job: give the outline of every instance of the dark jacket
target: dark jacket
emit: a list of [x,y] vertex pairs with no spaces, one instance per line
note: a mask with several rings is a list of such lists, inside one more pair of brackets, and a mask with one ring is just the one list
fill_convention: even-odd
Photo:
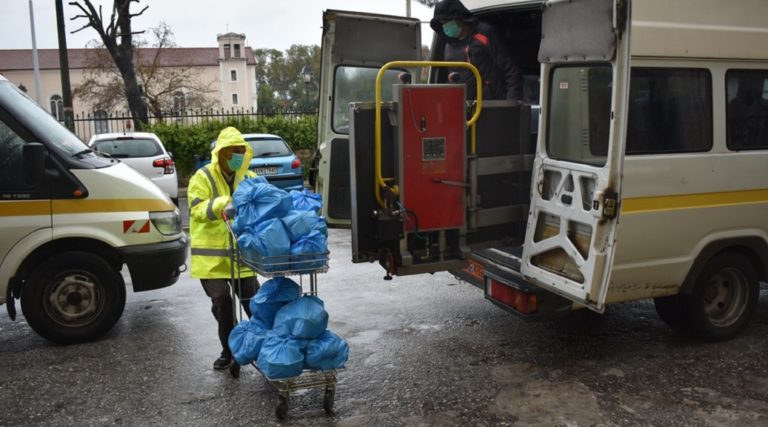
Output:
[[[443,0],[435,6],[434,16],[430,23],[432,29],[447,39],[443,60],[448,61],[455,61],[468,62],[477,67],[483,80],[483,99],[511,99],[520,100],[523,96],[523,76],[520,69],[509,56],[492,26],[479,20],[458,0]],[[442,23],[454,19],[458,19],[468,24],[471,28],[470,34],[463,39],[449,38],[443,33]],[[467,99],[475,99],[476,87],[474,75],[468,69],[460,68],[449,70],[459,74],[459,82],[467,84]]]

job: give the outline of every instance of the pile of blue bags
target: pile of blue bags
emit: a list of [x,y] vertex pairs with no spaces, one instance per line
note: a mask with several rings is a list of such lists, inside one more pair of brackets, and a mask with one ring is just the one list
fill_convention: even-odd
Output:
[[242,181],[233,195],[233,204],[236,212],[232,227],[238,238],[238,246],[244,258],[257,263],[267,272],[289,271],[304,272],[325,267],[327,257],[323,254],[327,253],[327,226],[324,218],[316,213],[322,206],[321,196],[305,190],[287,192],[270,184],[262,176]]
[[343,368],[349,356],[348,344],[334,333],[327,329],[328,317],[323,301],[315,296],[301,296],[301,287],[291,279],[284,277],[276,277],[265,282],[250,303],[252,315],[251,320],[243,321],[234,328],[229,337],[228,343],[236,363],[243,365],[256,361],[259,368],[266,377],[272,379],[280,379],[294,377],[300,375],[303,369],[318,370],[326,370]]

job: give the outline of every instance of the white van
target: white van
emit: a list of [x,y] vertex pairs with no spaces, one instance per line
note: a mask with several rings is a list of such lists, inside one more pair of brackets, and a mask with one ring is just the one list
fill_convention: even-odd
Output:
[[[498,29],[508,51],[516,57],[526,77],[528,102],[484,101],[476,129],[464,133],[466,173],[463,182],[436,177],[416,185],[402,171],[413,171],[414,158],[404,158],[412,144],[423,144],[422,165],[434,160],[435,138],[408,138],[411,127],[427,135],[431,104],[419,104],[418,91],[448,89],[446,68],[431,67],[428,81],[437,88],[390,86],[394,101],[375,105],[360,103],[350,105],[349,151],[351,202],[346,208],[353,235],[353,261],[379,261],[392,275],[450,270],[481,287],[490,301],[525,318],[549,318],[583,306],[602,313],[607,304],[653,298],[660,317],[670,326],[709,339],[730,339],[746,325],[757,304],[760,283],[768,277],[768,27],[768,2],[757,0],[725,2],[714,0],[627,0],[517,1],[465,0],[463,5]],[[417,224],[463,203],[464,221],[450,228],[425,229]],[[420,207],[414,190],[427,199],[451,186],[465,188],[464,197],[453,202]],[[319,182],[329,182],[342,166],[320,142]],[[326,56],[335,41],[324,39],[323,74],[354,58]],[[437,35],[432,44],[432,59],[440,61],[445,39]],[[329,220],[340,206],[327,206]],[[439,169],[422,167],[423,175]],[[450,132],[447,126],[430,131]],[[475,134],[476,151],[469,148]],[[412,206],[403,202],[410,193]],[[335,169],[324,173],[326,163]]]
[[181,228],[179,212],[166,194],[146,178],[123,163],[94,152],[5,78],[0,75],[0,304],[5,303],[11,320],[16,318],[15,299],[21,299],[21,308],[28,323],[37,333],[56,343],[67,344],[93,340],[110,330],[122,314],[126,299],[126,287],[120,271],[124,263],[129,268],[134,292],[166,287],[176,282],[187,257],[187,239]]

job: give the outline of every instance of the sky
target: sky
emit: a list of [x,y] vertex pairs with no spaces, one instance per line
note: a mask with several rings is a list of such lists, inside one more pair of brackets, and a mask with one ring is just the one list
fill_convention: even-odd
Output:
[[[133,20],[134,31],[157,26],[161,22],[167,23],[173,31],[176,44],[181,47],[212,47],[217,45],[216,36],[228,32],[245,33],[247,45],[253,48],[272,48],[284,51],[293,44],[321,44],[322,11],[330,9],[347,10],[405,16],[407,0],[141,0],[130,7],[134,14],[146,6],[150,6],[144,13]],[[29,7],[30,0],[0,0],[0,49],[32,49],[32,43]],[[37,48],[58,48],[56,25],[55,0],[32,0]],[[68,20],[79,13],[79,9],[68,4],[73,0],[61,0],[64,8],[68,48],[84,48],[87,42],[97,37],[96,32],[90,28],[71,34],[85,23],[84,19],[73,21]],[[410,3],[412,16],[427,22],[431,18],[432,10],[414,0]],[[91,0],[95,6],[101,5],[106,20],[111,12],[112,0]],[[428,25],[422,24],[422,44],[430,45],[432,35]]]

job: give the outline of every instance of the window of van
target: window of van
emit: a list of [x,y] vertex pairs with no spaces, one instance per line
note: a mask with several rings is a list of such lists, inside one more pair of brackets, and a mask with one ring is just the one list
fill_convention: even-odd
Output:
[[547,134],[547,150],[549,157],[556,159],[604,166],[606,159],[610,125],[612,85],[612,68],[610,64],[597,64],[599,65],[564,66],[555,68],[551,75],[549,98],[549,116]]
[[626,154],[646,154],[696,152],[708,151],[712,148],[713,134],[711,74],[705,69],[654,68],[637,67],[631,70]]
[[[349,102],[371,102],[375,100],[375,82],[379,69],[353,66],[340,66],[335,70],[333,116],[332,125],[335,132],[341,134],[349,134],[348,106]],[[399,83],[398,76],[403,70],[387,70],[382,80],[382,101],[392,101],[392,84]]]
[[5,191],[9,191],[20,190],[27,187],[23,171],[23,147],[26,142],[11,126],[11,124],[6,122],[4,113],[0,110],[0,190]]
[[728,70],[726,74],[726,97],[727,101],[726,112],[727,145],[730,150],[738,150],[763,149],[768,148],[768,70]]

